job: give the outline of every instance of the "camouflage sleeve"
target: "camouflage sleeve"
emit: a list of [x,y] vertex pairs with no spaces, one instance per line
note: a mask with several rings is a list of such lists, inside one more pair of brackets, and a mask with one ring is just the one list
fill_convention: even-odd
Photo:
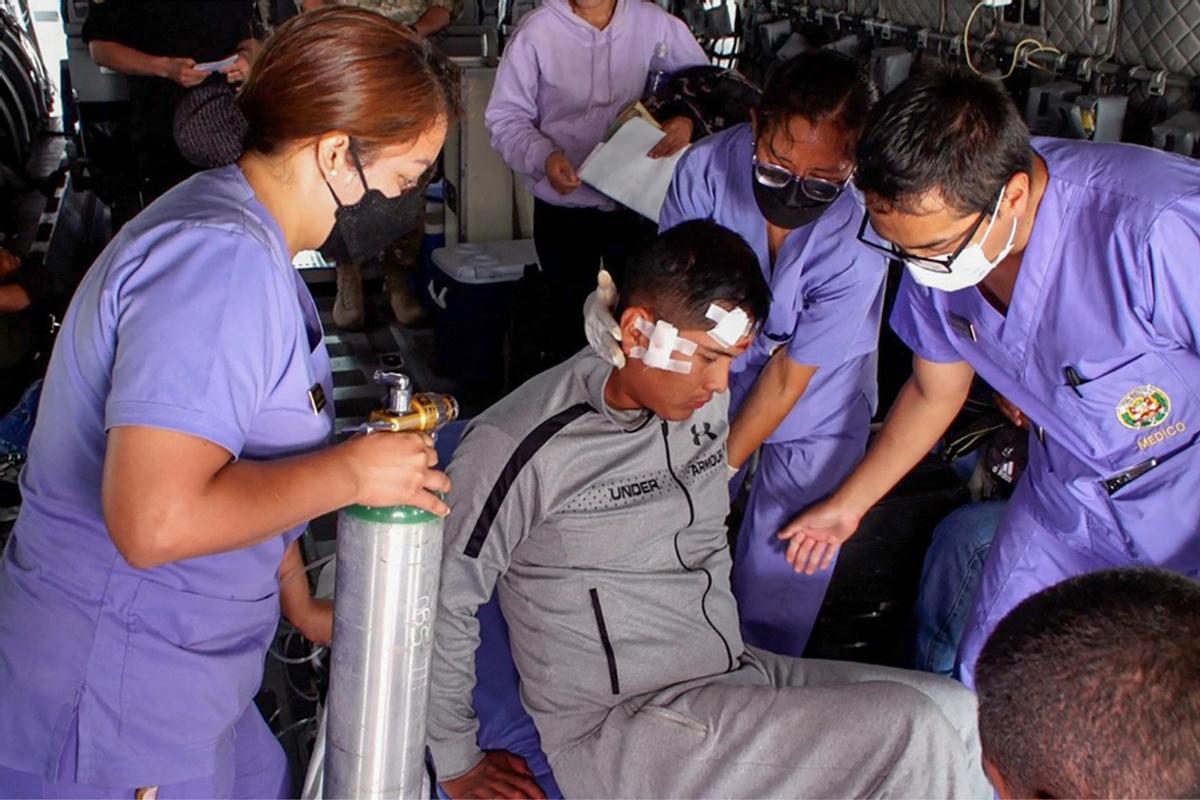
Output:
[[436,7],[446,8],[450,13],[452,22],[458,18],[463,8],[463,0],[428,0],[428,4],[429,8]]
[[430,7],[444,7],[450,10],[453,19],[461,9],[461,0],[337,0],[341,5],[350,5],[375,11],[405,25],[414,25]]

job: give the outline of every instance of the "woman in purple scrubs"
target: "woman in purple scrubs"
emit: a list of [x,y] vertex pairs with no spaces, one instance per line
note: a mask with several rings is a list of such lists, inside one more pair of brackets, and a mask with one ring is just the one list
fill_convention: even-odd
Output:
[[[0,569],[0,797],[128,797],[154,786],[159,797],[279,797],[291,790],[283,753],[252,702],[280,610],[280,568],[300,563],[295,541],[310,518],[350,504],[410,504],[445,514],[433,491],[449,488],[428,438],[416,434],[362,437],[332,447],[332,378],[316,307],[291,263],[294,254],[338,235],[350,249],[369,249],[395,198],[412,186],[436,157],[457,104],[443,64],[412,32],[370,11],[332,8],[297,17],[265,46],[239,99],[250,126],[246,152],[237,164],[199,174],[170,191],[125,226],[92,267],[72,302],[53,354],[21,487],[25,500]],[[328,620],[303,592],[288,591],[284,611],[310,637],[328,636]]]

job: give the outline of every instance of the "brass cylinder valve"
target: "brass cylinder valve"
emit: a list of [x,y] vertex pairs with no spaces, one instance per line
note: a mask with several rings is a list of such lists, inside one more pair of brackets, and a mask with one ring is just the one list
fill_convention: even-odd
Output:
[[374,380],[387,388],[387,394],[383,407],[370,413],[368,427],[369,431],[434,433],[459,417],[459,404],[452,396],[435,393],[413,393],[410,379],[400,372],[375,371]]

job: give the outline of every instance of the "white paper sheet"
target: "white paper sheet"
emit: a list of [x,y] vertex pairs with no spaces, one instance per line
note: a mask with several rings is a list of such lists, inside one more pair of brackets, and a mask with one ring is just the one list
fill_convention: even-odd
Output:
[[657,222],[677,163],[687,148],[668,158],[652,159],[646,155],[665,134],[641,117],[635,117],[624,124],[609,140],[598,145],[584,162],[579,172],[581,179],[605,195]]
[[196,64],[193,67],[196,71],[214,73],[226,68],[234,65],[238,59],[238,55],[234,54],[218,61],[208,62]]

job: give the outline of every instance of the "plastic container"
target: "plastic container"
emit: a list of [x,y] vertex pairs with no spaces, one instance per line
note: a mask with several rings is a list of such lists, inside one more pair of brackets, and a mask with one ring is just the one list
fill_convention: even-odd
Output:
[[434,268],[423,292],[435,310],[435,367],[438,372],[477,390],[501,387],[504,375],[503,346],[509,325],[514,291],[528,264],[537,264],[536,251],[532,239],[478,244],[462,244],[433,251],[432,259]]

